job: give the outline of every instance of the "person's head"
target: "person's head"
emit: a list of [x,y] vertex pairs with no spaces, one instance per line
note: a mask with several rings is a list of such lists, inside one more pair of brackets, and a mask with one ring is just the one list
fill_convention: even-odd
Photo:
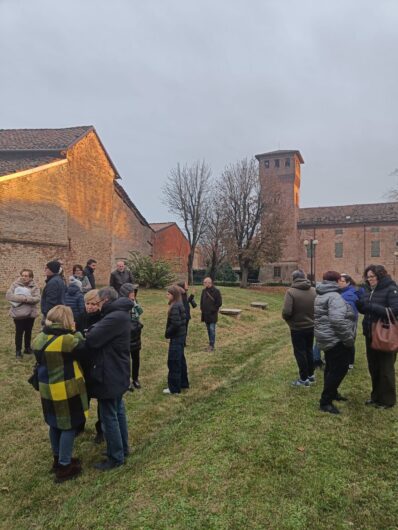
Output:
[[323,274],[323,280],[326,281],[330,281],[335,282],[337,283],[341,276],[339,272],[335,271],[328,271]]
[[380,265],[372,265],[367,266],[364,272],[364,277],[367,282],[372,289],[378,284],[378,282],[388,275],[388,273],[384,266]]
[[352,277],[346,273],[341,273],[338,283],[340,288],[343,289],[351,285],[355,286],[356,284]]
[[58,305],[49,310],[46,317],[46,325],[58,324],[64,329],[73,331],[75,328],[73,313],[70,307],[62,305]]
[[79,278],[82,278],[84,275],[83,268],[81,265],[77,264],[73,266],[73,275]]
[[210,277],[206,277],[205,279],[204,277],[203,284],[205,288],[209,288],[212,287],[213,283],[212,279]]
[[171,305],[177,302],[181,301],[182,291],[181,287],[177,285],[171,285],[167,290],[167,294],[166,294],[168,301],[169,305]]
[[298,270],[293,271],[292,276],[292,280],[294,281],[297,279],[305,279],[306,277],[305,272],[300,269],[296,269]]
[[97,261],[94,259],[89,259],[87,262],[86,266],[93,270],[94,271],[96,269]]
[[99,311],[99,302],[98,291],[97,289],[93,289],[88,292],[84,295],[85,308],[87,313],[94,313]]
[[69,286],[76,285],[82,292],[82,282],[78,279],[76,279],[73,275],[69,277]]
[[187,292],[189,287],[187,282],[185,281],[180,281],[182,282],[178,282],[177,285],[186,292]]
[[127,297],[131,300],[135,300],[136,298],[137,293],[138,289],[138,285],[136,284],[126,283],[121,286],[121,287],[119,292],[120,296]]
[[120,272],[124,272],[125,268],[126,268],[125,263],[123,260],[118,260],[116,264],[116,269]]
[[114,301],[118,299],[118,294],[114,288],[112,287],[104,287],[104,288],[98,290],[99,308],[100,309],[102,309],[104,305],[105,305]]
[[33,271],[30,269],[22,269],[20,272],[20,276],[24,284],[29,284],[30,282],[34,277]]
[[61,264],[57,261],[51,261],[46,264],[45,271],[46,276],[49,277],[53,276],[55,274],[59,274],[59,273],[61,269]]

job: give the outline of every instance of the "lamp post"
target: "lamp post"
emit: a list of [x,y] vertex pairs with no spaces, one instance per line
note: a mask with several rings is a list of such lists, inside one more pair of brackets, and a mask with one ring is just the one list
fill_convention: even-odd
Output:
[[318,244],[318,240],[316,239],[312,239],[312,238],[309,240],[304,240],[304,246],[306,247],[307,251],[307,258],[308,256],[308,250],[309,248],[310,260],[310,270],[311,284],[315,286],[315,278],[316,268],[315,255],[316,245]]

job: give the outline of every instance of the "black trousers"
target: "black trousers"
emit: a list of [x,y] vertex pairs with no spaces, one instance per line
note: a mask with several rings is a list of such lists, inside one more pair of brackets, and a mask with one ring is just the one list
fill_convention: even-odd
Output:
[[395,405],[396,401],[395,361],[396,363],[397,354],[379,351],[371,348],[371,342],[370,338],[366,337],[366,352],[369,372],[371,377],[372,384],[371,399],[375,402],[382,405],[391,406]]
[[314,332],[314,328],[307,328],[309,329],[297,330],[291,330],[291,339],[296,360],[299,369],[300,379],[304,381],[314,374],[313,348]]
[[186,359],[184,353],[184,349],[185,335],[170,339],[168,358],[168,387],[172,393],[180,393],[182,388],[189,388],[188,376]]
[[345,346],[342,342],[339,342],[331,349],[325,352],[325,359],[326,363],[324,373],[324,386],[320,401],[320,405],[330,405],[334,399],[336,399],[339,387],[348,371],[350,355],[350,348]]
[[140,362],[140,349],[142,348],[133,348],[135,349],[131,349],[130,353],[132,362],[132,380],[134,381],[138,380],[139,376]]
[[14,319],[15,329],[16,329],[15,336],[15,341],[16,351],[21,351],[22,347],[23,337],[24,341],[25,350],[31,347],[31,343],[32,331],[34,323],[35,318],[27,318],[25,319]]

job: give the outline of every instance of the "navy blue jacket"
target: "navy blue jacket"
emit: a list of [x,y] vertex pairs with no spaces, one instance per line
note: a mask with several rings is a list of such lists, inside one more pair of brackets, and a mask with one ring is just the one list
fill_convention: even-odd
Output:
[[106,303],[102,309],[103,318],[86,331],[86,346],[93,354],[91,365],[86,381],[87,389],[90,396],[99,399],[115,399],[121,397],[128,388],[130,383],[130,337],[131,321],[130,312],[133,306],[133,302],[124,296],[112,302]]
[[58,305],[64,305],[65,301],[65,284],[63,280],[59,274],[55,274],[47,278],[45,286],[42,293],[41,304],[41,311],[44,316],[46,316],[49,310]]
[[359,292],[353,285],[350,285],[340,291],[340,293],[342,297],[352,308],[354,312],[356,321],[358,318],[358,308],[357,310],[356,304],[360,297],[360,293]]
[[74,284],[70,284],[66,289],[65,298],[65,305],[71,308],[73,313],[75,322],[79,321],[81,317],[85,312],[84,296],[80,289],[78,285]]

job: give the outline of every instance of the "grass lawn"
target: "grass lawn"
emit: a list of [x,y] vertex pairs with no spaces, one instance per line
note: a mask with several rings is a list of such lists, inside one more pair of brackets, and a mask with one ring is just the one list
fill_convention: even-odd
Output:
[[[9,529],[211,529],[312,529],[347,529],[392,530],[398,528],[398,429],[396,409],[378,410],[363,406],[369,395],[369,383],[362,336],[358,337],[356,365],[343,382],[341,391],[350,401],[339,405],[343,414],[337,416],[318,412],[318,401],[322,386],[320,378],[312,388],[292,388],[289,383],[297,376],[288,329],[279,316],[284,294],[247,291],[234,288],[222,288],[224,306],[244,308],[240,321],[221,315],[217,331],[217,351],[206,353],[207,339],[198,309],[193,311],[186,354],[192,389],[179,396],[163,396],[161,391],[166,385],[167,341],[163,338],[167,307],[164,292],[141,291],[140,300],[144,308],[141,390],[126,396],[132,453],[125,466],[104,474],[92,470],[92,464],[101,458],[103,448],[93,444],[95,416],[94,405],[85,433],[75,441],[75,455],[83,459],[84,473],[74,481],[55,486],[48,470],[52,462],[47,430],[42,418],[39,395],[26,383],[34,361],[26,355],[22,362],[16,362],[13,344],[13,326],[4,297],[0,303],[1,344],[0,349],[0,528]],[[267,311],[250,309],[253,300],[266,300],[270,305]]]

